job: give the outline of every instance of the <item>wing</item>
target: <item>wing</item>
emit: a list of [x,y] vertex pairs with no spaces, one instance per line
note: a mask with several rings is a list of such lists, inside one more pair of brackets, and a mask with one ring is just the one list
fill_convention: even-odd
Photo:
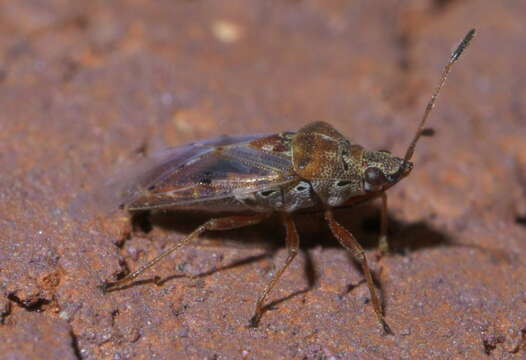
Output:
[[[213,141],[213,145],[209,143],[196,152],[193,151],[177,158],[177,160],[164,164],[161,169],[157,168],[153,171],[155,179],[148,176],[149,180],[144,182],[142,188],[135,191],[124,205],[129,210],[170,208],[216,210],[239,210],[246,207],[236,200],[247,194],[257,192],[287,184],[294,179],[291,159],[287,147],[282,145],[289,141],[278,134],[255,137],[249,139],[245,138],[238,142]],[[274,149],[283,150],[279,153]]]
[[271,135],[224,136],[167,149],[154,154],[143,160],[136,165],[122,172],[105,183],[94,193],[89,195],[91,201],[97,203],[97,207],[103,211],[109,211],[122,207],[129,210],[173,208],[219,210],[239,210],[241,203],[235,201],[236,196],[263,190],[268,187],[288,183],[293,177],[289,143],[290,139],[289,133]]

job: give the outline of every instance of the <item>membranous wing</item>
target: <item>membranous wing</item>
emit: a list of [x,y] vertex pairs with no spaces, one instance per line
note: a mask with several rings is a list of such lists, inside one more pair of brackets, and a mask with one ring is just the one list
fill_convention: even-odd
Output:
[[248,194],[289,183],[293,178],[289,141],[289,133],[272,135],[226,136],[197,142],[164,150],[144,159],[138,164],[107,182],[100,200],[128,210],[155,209],[192,209],[212,211],[243,210],[243,204],[237,200]]

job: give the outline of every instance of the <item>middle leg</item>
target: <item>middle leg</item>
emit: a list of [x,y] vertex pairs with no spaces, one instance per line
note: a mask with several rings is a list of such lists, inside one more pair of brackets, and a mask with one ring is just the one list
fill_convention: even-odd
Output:
[[274,275],[270,282],[268,283],[263,292],[258,299],[256,303],[255,313],[250,321],[250,327],[257,327],[264,311],[263,304],[266,299],[284,272],[296,256],[299,249],[299,237],[294,223],[289,214],[282,213],[282,221],[286,229],[286,244],[288,252],[288,256],[284,264]]

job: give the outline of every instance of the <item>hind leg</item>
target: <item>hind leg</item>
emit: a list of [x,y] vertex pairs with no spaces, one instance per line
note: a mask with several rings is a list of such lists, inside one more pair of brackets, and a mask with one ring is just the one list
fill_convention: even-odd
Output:
[[140,267],[140,268],[121,279],[113,282],[106,282],[102,285],[103,291],[112,291],[120,288],[136,278],[145,271],[153,266],[166,257],[174,252],[178,249],[188,244],[206,231],[229,230],[257,224],[269,216],[268,214],[258,214],[251,216],[233,216],[221,218],[215,218],[208,221],[201,225],[180,242],[165,250],[159,255],[150,261]]

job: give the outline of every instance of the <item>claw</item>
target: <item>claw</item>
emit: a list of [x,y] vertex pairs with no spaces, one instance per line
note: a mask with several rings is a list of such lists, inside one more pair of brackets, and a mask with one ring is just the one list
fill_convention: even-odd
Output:
[[256,313],[250,320],[248,326],[250,328],[258,328],[261,315],[258,316]]
[[381,323],[383,329],[384,335],[394,335],[394,333],[390,327],[385,320],[382,320]]
[[118,286],[120,282],[118,281],[110,282],[112,281],[104,281],[103,283],[98,286],[98,288],[104,293],[102,294],[106,294],[115,290],[119,288],[119,286]]
[[98,284],[98,288],[102,291],[103,294],[107,294],[110,291],[113,284],[110,282],[106,282],[106,281],[99,285]]

